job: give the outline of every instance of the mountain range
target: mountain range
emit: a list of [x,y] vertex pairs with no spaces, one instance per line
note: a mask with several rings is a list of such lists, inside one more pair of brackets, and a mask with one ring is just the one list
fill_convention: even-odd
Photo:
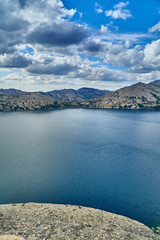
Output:
[[[45,92],[38,92],[44,95],[54,97],[54,98],[64,100],[70,102],[70,101],[81,102],[87,99],[90,99],[99,97],[110,93],[111,91],[106,90],[102,90],[91,88],[81,88],[77,90],[73,89],[68,89],[56,90]],[[0,89],[0,94],[5,95],[14,95],[29,94],[29,92],[27,92],[15,89]]]
[[56,90],[47,92],[38,92],[30,93],[15,89],[0,89],[0,111],[30,110],[43,110],[61,108],[94,108],[117,109],[155,109],[160,108],[160,80],[156,80],[148,84],[143,83],[139,82],[139,83],[128,86],[112,92],[106,90],[102,90],[90,88],[82,88],[77,90],[71,89]]
[[81,106],[80,102],[82,102],[88,99],[95,98],[105,95],[110,93],[110,91],[91,88],[81,88],[77,90],[71,89],[69,89],[55,90],[47,92],[25,92],[20,90],[14,89],[0,89],[0,111],[6,111],[27,110],[42,110],[60,108],[74,108],[79,107]]
[[64,100],[70,102],[72,101],[77,102],[81,102],[87,99],[90,99],[99,97],[110,93],[110,91],[106,90],[102,90],[91,88],[81,88],[77,90],[73,89],[69,89],[55,90],[48,92],[42,93],[45,95],[51,96],[56,98]]

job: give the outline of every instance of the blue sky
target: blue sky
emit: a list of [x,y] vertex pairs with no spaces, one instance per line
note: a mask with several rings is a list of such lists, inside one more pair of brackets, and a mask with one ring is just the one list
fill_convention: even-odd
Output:
[[90,87],[113,90],[136,83],[140,81],[146,83],[155,80],[160,79],[160,0],[132,0],[128,1],[108,0],[83,0],[79,1],[75,0],[0,0],[0,88],[17,88],[29,91],[36,91],[40,90],[45,91],[54,89]]
[[[130,0],[127,9],[129,9],[132,15],[133,16],[126,21],[121,20],[123,19],[117,19],[113,22],[119,27],[119,31],[122,32],[146,32],[150,26],[152,26],[158,22],[160,18],[159,12],[158,10],[160,6],[160,1],[158,0],[140,0],[142,1],[136,0]],[[63,2],[65,7],[70,9],[71,8],[75,8],[79,10],[79,12],[80,12],[84,13],[81,19],[81,23],[85,22],[91,27],[97,28],[98,29],[101,25],[108,24],[114,19],[110,18],[106,18],[105,14],[104,13],[107,10],[112,9],[114,8],[112,7],[122,1],[114,0],[100,0],[96,2],[100,5],[103,12],[103,13],[99,14],[98,14],[93,10],[100,8],[99,6],[95,7],[95,5],[96,1],[88,0],[83,0],[79,1],[75,0],[64,0]],[[75,15],[74,20],[78,21],[79,20],[79,16],[78,11]],[[125,4],[128,1],[124,1]]]

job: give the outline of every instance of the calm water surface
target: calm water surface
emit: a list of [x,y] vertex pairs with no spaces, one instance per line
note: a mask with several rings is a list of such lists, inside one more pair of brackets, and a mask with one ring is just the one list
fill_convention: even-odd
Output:
[[83,205],[101,209],[124,215],[142,222],[149,226],[153,226],[157,224],[160,217],[160,112],[156,111],[119,111],[97,110],[88,110],[79,109],[75,110],[63,110],[47,112],[30,112],[0,113],[0,203],[34,202],[42,202]]

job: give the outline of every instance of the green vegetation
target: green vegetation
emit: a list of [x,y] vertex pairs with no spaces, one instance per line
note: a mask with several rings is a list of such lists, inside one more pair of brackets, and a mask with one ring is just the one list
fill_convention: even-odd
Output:
[[143,95],[142,97],[142,102],[145,102],[146,100],[146,99]]
[[151,92],[150,92],[154,98],[155,98],[159,100],[160,100],[160,98],[155,94]]
[[136,99],[136,96],[130,96],[129,99]]
[[151,228],[154,233],[159,234],[160,234],[160,227],[153,227]]
[[138,107],[142,109],[146,108],[145,107],[143,104],[139,103],[137,103]]

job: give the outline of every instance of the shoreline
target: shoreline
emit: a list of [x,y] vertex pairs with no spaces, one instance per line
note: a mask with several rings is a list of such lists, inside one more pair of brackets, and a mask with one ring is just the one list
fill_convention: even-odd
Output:
[[157,112],[155,111],[159,112],[160,111],[160,107],[154,108],[137,108],[133,109],[129,108],[87,108],[81,107],[83,108],[79,107],[80,108],[74,107],[76,108],[72,107],[74,108],[61,108],[45,109],[38,109],[30,110],[32,109],[22,110],[3,110],[5,111],[0,110],[0,113],[21,112],[48,112],[62,110],[77,110],[81,109],[86,110],[102,110],[115,111],[119,111],[122,112],[120,111],[128,112],[126,111],[133,112],[145,111],[150,112],[150,111]]

